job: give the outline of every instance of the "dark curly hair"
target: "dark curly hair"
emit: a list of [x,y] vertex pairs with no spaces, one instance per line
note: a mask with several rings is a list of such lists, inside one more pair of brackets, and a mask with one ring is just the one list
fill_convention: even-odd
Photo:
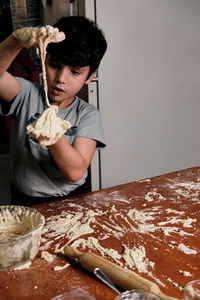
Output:
[[57,43],[52,43],[47,46],[47,51],[55,61],[74,67],[90,66],[90,70],[88,78],[94,71],[96,71],[106,51],[107,47],[107,43],[103,33],[94,22],[84,17],[78,16],[71,16],[67,17],[63,17],[53,25],[65,33],[66,37],[64,41]]

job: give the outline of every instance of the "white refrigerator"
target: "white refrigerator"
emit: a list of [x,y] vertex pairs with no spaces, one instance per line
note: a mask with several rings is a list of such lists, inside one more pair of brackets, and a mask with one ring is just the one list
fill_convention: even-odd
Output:
[[199,32],[200,24],[200,0],[85,0],[85,15],[95,20],[103,30],[108,42],[107,52],[99,69],[97,78],[89,85],[89,102],[93,103],[99,107],[102,116],[107,146],[101,153],[96,153],[91,166],[91,174],[92,190],[109,187],[198,165],[200,160],[200,139],[199,135],[200,121],[199,115],[200,109],[200,36]]

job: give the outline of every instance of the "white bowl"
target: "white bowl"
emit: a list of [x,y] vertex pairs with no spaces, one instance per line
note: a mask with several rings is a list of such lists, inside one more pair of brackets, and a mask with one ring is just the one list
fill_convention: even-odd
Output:
[[37,253],[39,248],[42,230],[45,223],[45,218],[40,212],[35,209],[21,206],[8,205],[6,206],[0,206],[0,271],[18,268],[30,262],[35,257]]

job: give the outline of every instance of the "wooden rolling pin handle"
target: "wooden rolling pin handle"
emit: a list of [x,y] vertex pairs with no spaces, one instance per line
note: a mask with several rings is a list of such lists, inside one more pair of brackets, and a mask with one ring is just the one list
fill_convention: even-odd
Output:
[[65,246],[64,249],[64,254],[73,259],[78,259],[85,253],[81,252],[74,247],[70,246]]
[[87,252],[88,253],[83,253],[79,251],[75,248],[71,246],[65,246],[63,249],[64,254],[71,258],[78,259],[82,266],[89,271],[93,272],[96,267],[100,268],[111,281],[118,286],[126,290],[137,289],[148,291],[152,292],[158,295],[164,300],[177,300],[176,298],[170,297],[162,293],[159,288],[156,284],[148,280],[143,278],[134,272],[129,270],[125,270],[119,266],[93,253]]

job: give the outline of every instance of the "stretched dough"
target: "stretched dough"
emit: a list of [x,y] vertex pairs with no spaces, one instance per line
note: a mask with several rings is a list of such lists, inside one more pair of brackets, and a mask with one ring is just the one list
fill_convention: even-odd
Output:
[[58,28],[55,28],[49,25],[40,28],[28,27],[23,28],[15,31],[14,36],[19,39],[22,44],[28,47],[33,46],[39,48],[39,52],[41,60],[42,71],[42,75],[44,87],[46,104],[48,107],[40,116],[40,117],[31,124],[26,127],[26,133],[31,136],[34,136],[39,142],[40,146],[47,146],[56,143],[59,138],[64,134],[67,129],[71,127],[71,124],[67,121],[57,117],[58,107],[54,105],[50,105],[48,98],[48,90],[46,78],[45,62],[46,54],[46,48],[49,43],[55,42],[59,42],[66,38],[64,32],[59,32]]

